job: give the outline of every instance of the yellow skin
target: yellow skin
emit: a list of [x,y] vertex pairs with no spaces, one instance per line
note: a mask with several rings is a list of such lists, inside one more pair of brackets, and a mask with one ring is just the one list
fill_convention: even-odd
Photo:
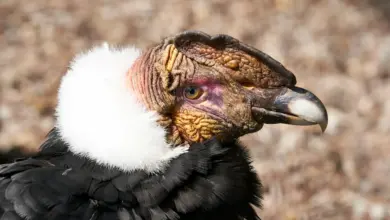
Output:
[[[265,54],[226,35],[220,35],[212,37],[200,32],[185,32],[169,38],[145,51],[133,66],[128,75],[130,87],[139,95],[139,100],[145,104],[148,109],[156,111],[161,115],[160,124],[167,129],[167,139],[175,145],[204,141],[214,136],[223,141],[233,140],[245,134],[257,131],[266,123],[290,123],[291,119],[295,120],[299,117],[284,114],[274,113],[276,107],[272,104],[280,105],[278,98],[295,85],[296,81],[294,75],[280,64]],[[326,113],[319,100],[310,96],[307,100],[314,101]],[[259,111],[254,112],[252,107],[258,107]],[[286,109],[278,109],[282,112]],[[294,96],[299,93],[293,93]]]
[[192,110],[182,110],[184,111],[179,111],[175,114],[173,123],[177,128],[182,138],[192,142],[204,141],[205,140],[211,138],[211,137],[220,133],[224,130],[226,125],[223,124],[219,121],[214,119],[210,117],[206,114],[198,111]]

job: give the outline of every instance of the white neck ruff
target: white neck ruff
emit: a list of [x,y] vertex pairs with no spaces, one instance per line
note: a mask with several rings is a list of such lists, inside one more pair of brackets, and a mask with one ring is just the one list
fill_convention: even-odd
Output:
[[64,141],[69,144],[70,150],[75,153],[92,159],[107,166],[117,167],[125,171],[141,169],[153,172],[161,170],[169,160],[187,151],[188,147],[184,146],[172,148],[165,140],[165,130],[157,124],[158,113],[148,110],[140,103],[132,92],[127,86],[126,81],[127,73],[136,59],[140,55],[140,51],[134,47],[119,48],[110,48],[107,44],[103,44],[75,57],[69,69],[61,81],[58,97],[58,105],[56,109],[57,126]]

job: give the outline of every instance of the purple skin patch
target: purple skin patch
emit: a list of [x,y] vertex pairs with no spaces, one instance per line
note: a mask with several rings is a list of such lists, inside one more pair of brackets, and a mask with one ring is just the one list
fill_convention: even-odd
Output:
[[181,102],[181,107],[186,108],[187,105],[198,110],[207,112],[209,114],[221,120],[226,121],[226,116],[220,111],[224,108],[223,93],[223,87],[220,83],[212,82],[208,80],[196,80],[189,84],[189,86],[193,86],[199,88],[203,90],[203,94],[199,98],[195,99],[189,99],[185,97],[184,92],[184,88],[177,89],[177,96]]

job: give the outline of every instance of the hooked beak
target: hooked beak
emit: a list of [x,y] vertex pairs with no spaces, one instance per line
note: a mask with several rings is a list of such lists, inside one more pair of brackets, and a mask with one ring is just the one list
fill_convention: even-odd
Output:
[[[288,88],[285,87],[280,89],[274,89],[268,93],[272,98],[265,101],[256,102],[252,107],[252,112],[255,119],[263,123],[270,124],[282,123],[296,125],[313,125],[318,124],[321,128],[322,132],[324,132],[328,123],[328,118],[327,111],[323,103],[311,92],[298,87]],[[257,106],[256,103],[262,103]]]

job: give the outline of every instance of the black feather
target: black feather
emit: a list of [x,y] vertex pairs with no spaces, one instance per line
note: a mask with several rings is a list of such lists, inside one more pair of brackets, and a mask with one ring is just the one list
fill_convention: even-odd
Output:
[[120,220],[163,219],[169,220],[180,219],[190,220],[194,219],[224,219],[231,220],[246,219],[250,220],[258,218],[251,205],[260,206],[261,194],[261,185],[250,163],[250,158],[247,151],[236,142],[221,144],[215,139],[201,143],[193,144],[188,152],[172,160],[165,170],[158,173],[150,174],[140,170],[125,173],[118,169],[104,167],[89,159],[73,154],[59,137],[55,128],[48,136],[47,141],[43,144],[39,153],[29,158],[0,166],[0,219],[24,219],[35,220],[42,219],[53,220],[72,219],[101,220],[116,219]]

